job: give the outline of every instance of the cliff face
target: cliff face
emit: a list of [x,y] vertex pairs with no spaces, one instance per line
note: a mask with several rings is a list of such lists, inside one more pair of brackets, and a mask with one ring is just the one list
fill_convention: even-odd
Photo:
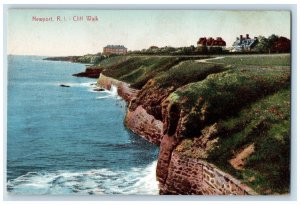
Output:
[[125,125],[135,133],[142,137],[151,143],[159,145],[161,141],[163,134],[163,123],[160,121],[155,119],[152,115],[148,114],[146,110],[141,106],[139,106],[133,111],[128,110],[124,122],[125,120]]
[[174,87],[160,88],[154,80],[149,80],[145,86],[140,91],[138,97],[132,100],[129,106],[129,110],[132,111],[136,110],[137,107],[141,105],[149,114],[155,117],[155,119],[162,121],[163,118],[162,113],[162,109],[161,105],[164,100],[174,91]]
[[119,96],[123,98],[125,101],[129,103],[130,101],[136,97],[138,90],[130,88],[128,84],[124,82],[108,77],[102,74],[100,74],[100,76],[98,79],[97,84],[101,87],[105,89],[110,90],[112,86],[112,85],[116,87],[117,87],[117,91]]
[[[168,58],[150,57],[130,57],[111,59],[101,66],[106,66],[97,83],[105,89],[111,89],[112,84],[117,87],[118,94],[128,102],[128,110],[124,122],[128,128],[150,142],[160,146],[156,175],[159,182],[160,194],[172,194],[225,195],[232,194],[236,195],[257,194],[245,184],[249,185],[261,194],[289,193],[290,107],[290,70],[286,67],[264,67],[257,65],[257,58],[251,58],[250,65],[244,65],[236,64],[236,58],[231,59],[233,64],[224,64],[204,63],[196,61],[183,61],[173,66],[174,61]],[[124,80],[132,85],[122,82]],[[276,163],[266,163],[272,161]]]
[[96,67],[91,67],[93,66],[86,68],[87,69],[83,72],[75,74],[73,74],[73,76],[80,77],[96,78],[99,78],[100,73],[104,70],[103,69]]
[[[139,91],[128,87],[130,86],[123,82],[106,76],[101,74],[98,80],[98,85],[106,89],[111,89],[112,84],[118,88],[118,94],[130,103],[128,111],[124,120],[127,127],[140,136],[150,142],[159,145],[160,149],[156,171],[157,179],[159,182],[160,194],[186,194],[209,195],[219,195],[230,194],[239,195],[256,194],[256,193],[236,179],[220,170],[213,165],[201,160],[199,160],[187,157],[176,151],[176,147],[180,144],[180,140],[173,136],[169,136],[168,132],[170,135],[177,126],[169,121],[173,119],[179,119],[168,112],[172,111],[176,113],[177,110],[167,109],[168,103],[165,102],[165,108],[159,108],[163,110],[163,115],[170,117],[163,120],[157,120],[154,115],[149,114],[145,108],[141,105],[131,104],[136,103],[136,96]],[[157,100],[157,98],[164,99],[159,96],[154,96],[159,93],[154,91],[149,93]]]
[[[135,133],[152,143],[159,145],[162,137],[163,125],[161,121],[155,119],[152,115],[148,114],[146,110],[141,106],[137,106],[133,111],[128,110],[124,122],[128,128],[132,130]],[[98,80],[98,85],[106,89],[110,90],[112,85],[117,87],[118,95],[122,97],[126,101],[129,103],[135,100],[138,90],[130,88],[128,84],[106,76],[101,74]]]
[[[196,159],[192,157],[188,157],[177,150],[179,150],[182,143],[181,141],[173,136],[168,136],[166,133],[161,140],[160,149],[156,173],[159,182],[160,194],[172,195],[176,194],[212,195],[257,195],[257,193],[237,179],[219,169],[215,166],[201,159]],[[210,135],[214,135],[214,131],[209,130],[203,138],[206,143],[206,146],[209,142]],[[204,148],[201,155],[206,151]],[[167,128],[165,128],[165,129],[167,133]]]

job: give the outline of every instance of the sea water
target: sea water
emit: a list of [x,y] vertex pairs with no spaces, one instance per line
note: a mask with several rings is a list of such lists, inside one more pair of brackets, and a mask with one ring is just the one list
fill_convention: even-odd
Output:
[[[155,177],[155,171],[158,148],[133,133],[124,126],[123,121],[126,110],[126,103],[117,95],[115,87],[111,91],[97,92],[93,91],[96,81],[92,79],[73,77],[72,74],[85,70],[85,65],[67,62],[49,61],[43,60],[43,57],[31,56],[9,56],[8,60],[7,145],[7,191],[12,194],[64,194],[158,194],[158,187]],[[71,87],[60,87],[61,84],[67,85]]]

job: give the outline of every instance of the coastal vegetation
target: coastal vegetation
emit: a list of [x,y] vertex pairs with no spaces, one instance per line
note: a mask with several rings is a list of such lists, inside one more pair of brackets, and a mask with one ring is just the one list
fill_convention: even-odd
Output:
[[227,56],[221,59],[208,59],[207,62],[202,62],[197,59],[182,59],[178,57],[137,56],[120,56],[104,60],[100,64],[104,69],[102,73],[107,76],[112,77],[130,83],[132,87],[140,90],[135,99],[130,102],[129,110],[134,110],[140,105],[155,118],[164,122],[164,132],[172,137],[178,138],[180,142],[176,149],[180,153],[189,157],[204,159],[214,164],[223,170],[231,174],[261,194],[280,194],[289,192],[290,160],[290,55],[286,54],[279,55],[247,56]]
[[216,58],[218,56],[193,56],[135,55],[113,55],[104,57],[92,55],[85,55],[75,60],[86,63],[93,62],[92,66],[87,68],[85,72],[76,75],[96,78],[101,74],[128,83],[130,87],[138,90],[137,95],[131,101],[128,106],[129,111],[134,111],[139,105],[156,119],[162,121],[164,125],[164,134],[177,139],[176,151],[187,157],[198,159],[204,159],[237,178],[260,194],[283,194],[289,192],[290,178],[290,154],[291,94],[290,90],[291,60],[290,54],[256,55],[228,55]]
[[290,54],[277,54],[275,55],[245,55],[227,56],[223,58],[208,60],[210,62],[222,63],[227,65],[229,64],[239,66],[266,66],[289,66],[291,65],[291,61]]

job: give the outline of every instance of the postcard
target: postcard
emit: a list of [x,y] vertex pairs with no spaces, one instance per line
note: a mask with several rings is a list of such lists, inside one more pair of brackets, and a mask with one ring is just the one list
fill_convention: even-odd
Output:
[[291,154],[291,13],[287,10],[163,10],[47,9],[12,9],[8,9],[7,55],[7,150],[6,191],[9,196],[40,195],[200,195],[286,195],[290,193]]

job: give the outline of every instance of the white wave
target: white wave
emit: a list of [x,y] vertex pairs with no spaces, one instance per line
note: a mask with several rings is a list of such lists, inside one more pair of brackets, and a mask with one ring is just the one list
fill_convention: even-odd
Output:
[[30,172],[15,179],[8,181],[7,188],[10,193],[15,194],[79,194],[83,195],[90,194],[131,194],[154,195],[158,194],[158,184],[156,180],[156,167],[157,161],[155,161],[144,168],[132,168],[128,170],[113,171],[108,169],[96,169],[79,172],[66,171],[46,172]]
[[89,89],[88,92],[97,93],[100,91],[96,91],[93,89]]
[[90,82],[80,83],[62,82],[60,83],[55,84],[57,85],[61,85],[61,84],[70,86],[71,87],[86,87],[95,88],[97,87],[95,82]]
[[111,87],[110,91],[112,95],[117,96],[118,96],[117,87],[113,85],[111,85]]
[[114,98],[114,96],[110,95],[105,95],[107,96],[101,96],[95,98],[97,99],[103,99]]
[[107,94],[107,95],[95,97],[98,99],[102,99],[113,98],[121,99],[122,98],[118,95],[117,88],[117,87],[113,85],[111,85],[111,89],[109,90],[105,90],[100,93]]

